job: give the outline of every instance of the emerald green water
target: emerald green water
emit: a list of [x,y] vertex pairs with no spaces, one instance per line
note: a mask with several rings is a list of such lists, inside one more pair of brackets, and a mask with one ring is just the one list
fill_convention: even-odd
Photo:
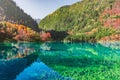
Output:
[[[104,46],[100,44],[92,43],[70,43],[52,42],[49,42],[45,43],[1,43],[0,46],[0,57],[2,61],[7,60],[15,59],[18,58],[18,54],[20,54],[23,56],[25,56],[33,54],[37,54],[40,61],[44,63],[47,67],[51,68],[62,76],[72,78],[70,79],[61,79],[60,80],[71,80],[71,79],[76,80],[120,80],[120,45],[119,43],[113,44],[115,45],[109,44],[105,44]],[[42,80],[40,79],[34,78],[36,79],[30,79],[33,80]],[[55,80],[56,79],[53,79],[46,78],[48,79],[46,80]],[[30,67],[28,71],[31,70]],[[19,79],[17,78],[17,80],[21,80]],[[31,57],[34,58],[34,57],[35,56]],[[38,67],[37,64],[36,67]],[[22,71],[21,74],[23,73]],[[15,74],[18,75],[20,74]],[[39,75],[40,77],[40,74]]]
[[[49,50],[44,51],[44,49],[40,55],[41,60],[47,64],[47,65],[51,67],[55,70],[59,72],[61,74],[68,77],[71,77],[76,80],[119,80],[120,78],[120,47],[115,45],[114,48],[112,45],[110,45],[107,47],[105,47],[99,44],[83,43],[46,43],[41,47],[47,47]],[[118,43],[117,45],[119,45]],[[110,47],[112,46],[112,48]]]

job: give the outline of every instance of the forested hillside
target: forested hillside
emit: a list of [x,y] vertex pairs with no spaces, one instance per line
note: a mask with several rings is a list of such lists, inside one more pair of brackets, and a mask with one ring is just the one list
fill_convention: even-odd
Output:
[[0,25],[0,42],[7,41],[40,41],[39,33],[26,26],[19,24],[13,24],[9,22],[1,22]]
[[13,23],[17,24],[21,24],[29,27],[35,30],[38,30],[38,28],[37,24],[35,20],[30,17],[32,16],[27,15],[29,14],[24,13],[24,11],[17,6],[15,2],[12,1],[14,0],[0,0],[0,21],[4,21]]
[[31,19],[33,18],[25,13],[24,12],[24,11],[17,6],[13,0],[0,0],[0,42],[9,41],[39,41],[41,40],[39,34],[39,32],[38,25],[34,19]]
[[[120,22],[116,22],[118,23],[116,24],[110,22],[111,18],[110,14],[109,13],[105,13],[108,14],[104,16],[105,11],[111,12],[109,11],[110,9],[112,13],[113,11],[115,11],[114,13],[118,14],[117,16],[113,16],[115,17],[119,19],[120,19],[119,15],[120,10],[120,4],[119,0],[83,0],[80,2],[78,2],[72,5],[66,6],[64,6],[60,8],[53,13],[45,17],[39,24],[39,28],[40,28],[46,31],[48,30],[61,31],[66,31],[69,35],[63,40],[76,41],[97,41],[102,39],[107,36],[112,36],[116,35],[118,36],[119,34]],[[116,11],[116,4],[118,8],[116,13]],[[120,39],[120,37],[116,37],[118,38],[119,41]],[[116,28],[113,28],[117,26],[117,30]],[[105,21],[105,17],[107,17],[106,19]],[[107,27],[105,26],[106,24],[107,26]],[[113,24],[115,25],[112,25]]]

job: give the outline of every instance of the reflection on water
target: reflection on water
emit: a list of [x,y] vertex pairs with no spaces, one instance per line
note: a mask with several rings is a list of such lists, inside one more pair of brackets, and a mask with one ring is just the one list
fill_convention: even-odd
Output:
[[49,50],[45,50],[41,51],[41,54],[39,54],[40,59],[49,66],[51,67],[62,75],[73,78],[73,79],[78,80],[112,80],[120,80],[120,49],[115,47],[117,47],[118,46],[114,45],[114,48],[108,47],[110,46],[102,46],[101,44],[89,43],[58,43],[54,42],[56,43],[45,43],[44,46],[42,45],[41,47],[45,47],[49,48]]
[[84,55],[89,56],[97,55],[102,56],[107,56],[113,54],[120,53],[120,49],[117,48],[117,50],[115,47],[119,47],[115,45],[120,45],[118,44],[114,45],[114,49],[108,46],[108,47],[103,46],[99,44],[91,43],[58,43],[54,42],[56,43],[45,43],[41,45],[41,54],[46,54],[51,55],[49,54],[56,55],[60,55],[60,53],[63,57],[63,55],[68,56],[84,56],[82,55],[86,56]]
[[[0,43],[0,51],[1,55],[0,53],[0,59],[6,59],[19,58],[24,57],[28,55],[36,52],[37,50],[34,49],[36,48],[34,44],[34,47],[33,44],[29,43]],[[39,46],[40,46],[40,45],[39,44]]]
[[[18,60],[4,61],[0,61],[0,80],[11,80],[15,79],[16,75],[17,74],[19,74],[23,69],[24,71],[24,67],[25,69],[27,65],[26,64],[27,60],[26,62],[26,59],[16,59]],[[19,63],[19,64],[18,65],[18,63]]]
[[112,52],[112,54],[114,53],[118,53],[120,52],[120,48],[119,50],[118,45],[120,45],[120,44],[113,45],[111,46],[115,48],[112,48],[106,44],[106,47],[99,44],[87,43],[65,43],[55,42],[51,43],[49,42],[47,43],[42,43],[44,44],[38,43],[0,43],[0,59],[7,59],[18,58],[23,57],[30,54],[35,53],[45,54],[60,55],[60,54],[69,56],[69,55],[73,56],[82,55],[102,55],[102,56],[106,55],[110,55]]
[[46,66],[43,62],[35,62],[31,64],[32,65],[27,68],[21,73],[19,73],[21,74],[17,76],[16,80],[70,80],[72,79],[63,77],[60,75],[55,71]]
[[[16,75],[23,71],[23,70],[33,62],[34,62],[35,59],[33,59],[38,57],[35,55],[30,55],[28,56],[24,57],[26,58],[23,58],[19,59],[21,58],[16,59],[6,60],[0,60],[0,80],[14,80],[16,77]],[[35,58],[32,58],[33,57]]]
[[[81,80],[81,79],[85,80],[91,78],[89,79],[94,80],[98,79],[99,80],[104,79],[109,80],[109,77],[113,79],[114,78],[117,80],[119,80],[120,76],[119,71],[120,73],[120,48],[118,48],[119,43],[115,44],[117,45],[112,45],[112,47],[108,46],[108,44],[103,46],[104,45],[93,43],[70,43],[52,42],[49,42],[45,43],[0,43],[0,58],[1,62],[0,67],[1,72],[0,73],[0,80],[8,80],[8,79],[4,77],[8,76],[11,80],[16,77],[16,80],[57,80],[54,78],[60,78],[60,80],[70,80],[67,78],[61,76],[65,76],[76,80]],[[32,62],[37,59],[38,58],[42,61],[38,62]],[[34,57],[33,54],[36,54],[37,56],[38,57]],[[2,66],[4,66],[4,70],[3,68]]]

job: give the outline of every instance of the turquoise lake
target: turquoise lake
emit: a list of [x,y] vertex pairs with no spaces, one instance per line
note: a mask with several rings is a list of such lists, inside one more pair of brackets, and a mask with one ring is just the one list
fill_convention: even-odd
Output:
[[0,80],[120,80],[120,43],[111,44],[107,43],[106,44],[92,43],[71,43],[53,42],[39,43],[35,42],[37,43],[0,43]]

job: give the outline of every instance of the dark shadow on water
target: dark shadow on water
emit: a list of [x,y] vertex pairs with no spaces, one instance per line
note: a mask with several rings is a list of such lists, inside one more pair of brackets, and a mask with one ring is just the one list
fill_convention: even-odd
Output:
[[30,55],[28,56],[24,57],[26,58],[22,58],[7,60],[0,60],[0,80],[14,80],[16,77],[16,75],[23,71],[23,70],[33,62],[34,62],[34,60],[38,57],[35,55]]

